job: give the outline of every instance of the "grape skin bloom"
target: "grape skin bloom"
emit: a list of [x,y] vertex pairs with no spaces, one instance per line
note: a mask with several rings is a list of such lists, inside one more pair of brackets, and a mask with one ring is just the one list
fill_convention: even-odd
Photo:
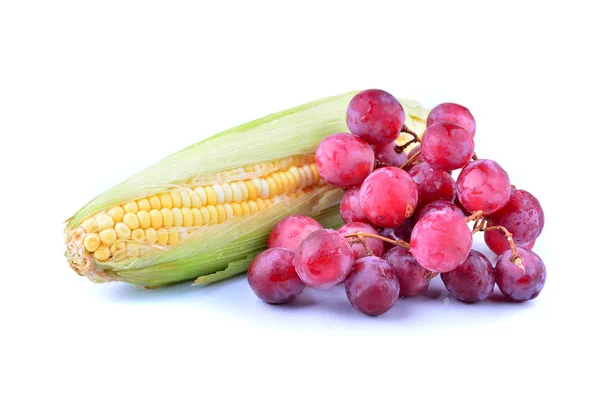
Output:
[[336,133],[324,139],[317,148],[315,156],[315,162],[320,176],[328,183],[332,185],[344,188],[359,185],[365,180],[373,170],[375,161],[373,149],[367,143],[360,139],[351,135],[344,133]]
[[322,229],[311,233],[302,241],[296,252],[294,259],[294,266],[299,277],[308,286],[318,289],[325,289],[330,288],[344,281],[351,272],[354,259],[352,248],[344,237],[337,231],[330,229]]
[[282,304],[290,301],[297,297],[303,290],[306,287],[297,274],[293,265],[294,252],[288,249],[280,248],[271,248],[257,255],[249,267],[247,277],[250,287],[259,298],[268,303],[273,304]]
[[437,211],[425,215],[415,226],[412,231],[410,244],[411,252],[419,264],[432,272],[448,272],[460,265],[467,259],[472,243],[472,236],[471,231],[464,219],[451,212]]
[[457,179],[457,194],[460,202],[468,211],[473,212],[481,210],[485,216],[492,214],[506,205],[510,198],[511,190],[510,181],[507,173],[499,164],[491,160],[480,159],[469,163],[464,167]]
[[365,180],[360,189],[360,203],[368,219],[375,225],[381,227],[394,227],[398,226],[412,215],[418,203],[418,190],[416,185],[408,173],[401,169],[393,167],[385,167],[376,170]]

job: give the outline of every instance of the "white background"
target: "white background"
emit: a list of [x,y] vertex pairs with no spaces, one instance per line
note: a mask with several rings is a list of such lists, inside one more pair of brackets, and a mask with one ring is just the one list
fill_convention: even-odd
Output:
[[[241,2],[77,1],[0,1],[0,159],[2,179],[0,243],[1,259],[0,397],[4,399],[37,398],[225,398],[234,394],[246,398],[542,398],[549,394],[574,398],[597,398],[598,347],[597,244],[598,124],[598,40],[600,32],[592,2],[521,1],[517,2],[310,2]],[[386,315],[371,319],[352,310],[342,291],[320,292],[308,289],[291,307],[266,306],[251,293],[244,276],[203,289],[184,284],[149,292],[122,284],[95,285],[71,272],[63,256],[62,222],[94,196],[175,151],[219,131],[273,112],[329,95],[372,86],[431,105],[451,100],[469,106],[477,120],[476,151],[482,157],[498,160],[509,173],[514,184],[537,195],[546,212],[546,227],[535,248],[545,261],[548,272],[547,286],[536,301],[518,305],[501,302],[499,296],[478,305],[464,305],[447,298],[439,279],[425,296],[401,301]]]

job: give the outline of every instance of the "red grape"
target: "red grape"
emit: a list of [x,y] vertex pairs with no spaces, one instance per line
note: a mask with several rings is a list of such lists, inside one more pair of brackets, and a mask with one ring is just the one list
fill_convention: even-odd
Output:
[[288,249],[280,248],[273,248],[265,251],[256,256],[249,268],[247,276],[250,287],[259,298],[268,303],[279,304],[287,302],[298,296],[303,290],[305,285],[300,279],[293,265],[294,252]]
[[352,270],[352,265],[354,261],[353,252],[347,241],[341,234],[334,230],[330,229],[321,229],[310,234],[303,240],[297,249],[294,259],[294,266],[301,280],[308,286],[319,289],[326,289],[332,287],[345,280]]
[[472,136],[474,136],[476,131],[476,123],[471,113],[466,107],[453,103],[442,103],[433,108],[429,114],[427,121],[427,125],[428,127],[438,122],[445,121],[453,123],[463,128]]
[[540,204],[534,196],[525,190],[512,189],[509,200],[505,206],[493,214],[488,216],[489,222],[493,225],[505,227],[513,235],[513,239],[517,245],[522,245],[532,242],[541,234],[544,224],[544,214]]
[[373,316],[379,315],[387,311],[392,308],[399,296],[399,285],[398,280],[393,270],[387,262],[378,257],[372,256],[359,259],[355,262],[351,274],[345,282],[346,294],[353,307],[365,314]]
[[467,164],[474,154],[474,147],[473,136],[459,126],[449,122],[439,122],[428,127],[423,135],[421,142],[421,148],[423,160],[428,163],[434,168],[445,171],[449,171],[460,168]]
[[[421,151],[421,147],[420,145],[416,145],[414,148],[409,151],[408,156],[409,159],[418,152]],[[411,165],[416,165],[424,161],[422,153],[418,153],[420,154],[411,162]]]
[[389,251],[384,255],[384,259],[393,269],[398,279],[400,286],[400,297],[414,296],[424,292],[429,286],[430,281],[426,276],[427,270],[420,265],[413,256],[407,253],[407,249],[397,246]]
[[360,204],[359,195],[359,188],[352,188],[347,190],[346,190],[341,200],[340,207],[340,211],[342,219],[347,223],[354,222],[359,222],[370,223]]
[[366,177],[373,171],[374,165],[374,153],[371,147],[364,141],[354,136],[343,133],[336,133],[324,139],[319,145],[316,151],[315,158],[315,162],[320,176],[328,183],[335,186],[344,187],[348,187],[361,184]]
[[418,208],[437,200],[441,200],[454,201],[456,193],[456,185],[451,175],[444,171],[433,169],[428,163],[424,162],[411,168],[409,172],[418,189]]
[[457,179],[457,194],[460,202],[468,211],[473,212],[480,210],[483,211],[483,215],[489,215],[501,209],[509,201],[511,190],[510,181],[507,173],[499,164],[491,160],[480,159],[470,163],[464,167]]
[[485,299],[489,297],[493,291],[495,283],[495,273],[491,263],[484,255],[477,251],[471,250],[466,261],[451,271],[447,272],[441,274],[442,279],[449,292],[458,300],[467,303],[474,303]]
[[[495,254],[500,255],[510,248],[510,245],[503,232],[495,230],[491,230],[489,231],[485,231],[484,236],[485,241],[487,245]],[[528,243],[518,245],[524,248],[531,250],[535,244],[535,240]]]
[[[377,235],[379,233],[372,226],[361,222],[352,222],[345,225],[338,229],[339,234],[345,235],[360,232],[368,233]],[[366,244],[375,256],[381,257],[384,252],[384,246],[382,240],[374,238],[365,238]],[[366,252],[365,248],[362,244],[358,243],[351,246],[354,254],[354,258],[358,259],[366,256]]]
[[375,158],[380,161],[386,164],[386,166],[403,167],[408,159],[408,155],[403,151],[397,152],[396,149],[397,146],[395,142],[391,142],[391,143],[375,146],[373,148],[375,154]]
[[511,250],[505,251],[498,259],[495,270],[498,287],[505,296],[512,301],[517,302],[525,301],[536,298],[544,286],[546,278],[546,269],[544,264],[540,257],[534,252],[519,246],[518,251],[524,270],[518,265],[512,262],[512,255]]
[[461,218],[464,218],[465,216],[462,210],[456,205],[448,201],[442,200],[438,200],[424,206],[416,211],[413,218],[415,224],[424,216],[429,213],[439,211],[447,211],[455,214]]
[[295,251],[299,244],[303,240],[312,232],[323,228],[319,222],[309,217],[301,215],[291,215],[280,220],[273,228],[268,238],[268,247],[271,248],[280,247],[289,249]]
[[411,235],[410,250],[417,262],[430,271],[439,272],[448,272],[464,262],[468,256],[472,243],[472,236],[471,231],[463,218],[458,217],[455,213],[446,211],[439,211],[429,213],[421,218],[414,227]]
[[346,119],[349,130],[353,134],[372,144],[384,144],[392,142],[399,137],[405,120],[405,114],[402,106],[398,100],[392,95],[382,90],[376,89],[369,89],[361,92],[354,96],[348,106]]
[[[379,228],[379,235],[396,241],[401,240],[407,242],[410,240],[410,235],[412,231],[413,223],[413,219],[409,218],[396,227],[390,228]],[[390,243],[384,242],[384,249],[388,250],[399,246]],[[408,251],[407,249],[404,250]]]
[[408,173],[401,169],[393,167],[385,167],[376,170],[370,175],[365,180],[360,189],[360,203],[368,219],[375,225],[382,227],[394,227],[399,225],[413,214],[418,200],[418,191],[416,185]]

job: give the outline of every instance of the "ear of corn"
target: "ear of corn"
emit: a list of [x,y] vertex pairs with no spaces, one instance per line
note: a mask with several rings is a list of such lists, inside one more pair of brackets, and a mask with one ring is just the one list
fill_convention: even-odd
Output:
[[[213,136],[172,155],[96,197],[68,220],[65,232],[68,260],[73,270],[96,282],[121,281],[153,287],[196,278],[196,283],[211,283],[245,271],[255,255],[266,247],[266,239],[273,225],[287,214],[302,214],[314,217],[327,227],[334,227],[341,224],[338,207],[341,191],[325,184],[318,175],[313,156],[317,146],[323,138],[335,132],[346,131],[345,110],[355,92],[319,100],[248,123]],[[423,132],[428,111],[413,102],[402,100],[407,116],[407,126],[418,132]]]

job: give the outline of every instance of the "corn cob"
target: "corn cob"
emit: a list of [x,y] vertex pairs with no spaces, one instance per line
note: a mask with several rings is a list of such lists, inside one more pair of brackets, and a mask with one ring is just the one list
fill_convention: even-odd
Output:
[[[91,201],[68,220],[65,230],[66,255],[70,265],[76,272],[96,282],[122,281],[149,287],[154,287],[196,278],[195,283],[211,283],[245,271],[255,255],[266,247],[266,238],[273,225],[284,216],[295,213],[312,216],[328,228],[341,224],[338,207],[341,191],[324,183],[318,174],[313,156],[318,143],[329,134],[347,130],[345,123],[345,110],[354,92],[319,100],[251,122],[221,133],[178,152],[112,188]],[[418,133],[424,130],[427,113],[418,103],[402,100],[407,116],[407,126]]]

